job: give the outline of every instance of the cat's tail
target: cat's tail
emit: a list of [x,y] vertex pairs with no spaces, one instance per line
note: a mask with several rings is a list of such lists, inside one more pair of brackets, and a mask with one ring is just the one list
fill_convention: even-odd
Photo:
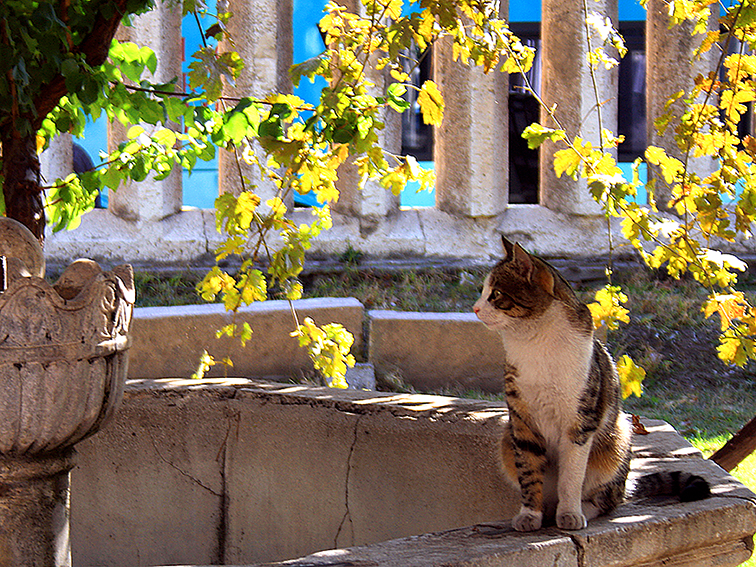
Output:
[[636,479],[630,491],[630,498],[642,498],[663,495],[679,496],[681,502],[690,502],[705,499],[711,495],[710,483],[700,476],[680,471],[663,471],[642,476]]

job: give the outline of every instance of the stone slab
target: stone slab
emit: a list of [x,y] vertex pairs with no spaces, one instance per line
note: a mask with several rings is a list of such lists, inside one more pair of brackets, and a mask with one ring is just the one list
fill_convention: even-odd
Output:
[[504,348],[498,335],[485,328],[473,313],[426,313],[371,310],[367,312],[368,321],[369,351],[368,357],[379,375],[392,375],[421,391],[441,391],[445,389],[478,389],[488,392],[501,392],[503,388]]
[[[232,322],[232,315],[219,304],[139,308],[135,309],[132,324],[132,346],[130,350],[129,378],[190,377],[197,369],[202,351],[207,350],[217,361],[229,356],[235,365],[231,370],[217,364],[205,374],[210,378],[230,374],[238,376],[295,376],[312,371],[312,365],[306,352],[289,333],[296,329],[289,301],[268,301],[241,308],[236,317],[237,326],[247,322],[253,329],[253,336],[244,348],[238,340],[225,337],[217,339],[214,333],[223,326]],[[352,351],[359,359],[363,346],[363,307],[355,298],[340,299],[325,298],[294,301],[293,305],[300,321],[309,316],[319,325],[337,321],[353,334],[355,341]]]
[[345,377],[350,389],[361,390],[375,390],[376,388],[375,370],[373,365],[369,363],[356,363],[354,367],[348,368]]

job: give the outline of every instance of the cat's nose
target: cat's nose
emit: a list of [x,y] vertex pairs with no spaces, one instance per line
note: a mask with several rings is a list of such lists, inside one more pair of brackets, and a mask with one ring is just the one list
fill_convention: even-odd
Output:
[[476,305],[474,306],[473,307],[473,312],[477,315],[480,310],[480,308]]

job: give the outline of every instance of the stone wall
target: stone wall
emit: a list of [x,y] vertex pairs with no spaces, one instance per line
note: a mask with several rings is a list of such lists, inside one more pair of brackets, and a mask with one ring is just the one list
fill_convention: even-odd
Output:
[[[446,122],[435,131],[436,207],[401,211],[392,195],[374,184],[359,192],[355,176],[341,172],[341,203],[335,207],[333,229],[315,241],[313,253],[339,254],[349,246],[372,255],[465,257],[484,260],[499,256],[499,233],[519,240],[529,249],[548,256],[583,256],[607,253],[606,222],[589,196],[584,181],[554,176],[550,157],[555,149],[547,144],[542,151],[539,205],[509,205],[507,159],[508,90],[505,75],[495,72],[487,75],[450,61],[447,45],[440,45],[434,54],[435,79],[446,99]],[[211,210],[182,210],[181,177],[176,174],[161,182],[150,180],[120,188],[112,200],[111,209],[89,212],[78,230],[47,235],[46,253],[50,259],[65,262],[81,256],[108,261],[153,262],[157,261],[188,262],[210,255],[220,241]],[[542,21],[543,36],[541,97],[550,104],[558,100],[566,124],[596,145],[598,124],[584,118],[597,101],[585,67],[584,44],[585,26],[575,1],[561,2],[544,1]],[[291,60],[291,1],[256,0],[251,10],[243,0],[229,0],[229,9],[235,13],[234,26],[253,41],[245,42],[246,67],[238,87],[254,93],[291,88],[282,71]],[[661,1],[650,3],[647,36],[649,90],[647,116],[658,116],[668,95],[687,85],[691,78],[677,61],[688,59],[691,47],[684,29],[668,30]],[[150,45],[169,63],[157,72],[163,81],[176,71],[176,53],[181,43],[168,36],[180,27],[180,14],[160,2],[157,9],[136,19],[136,27],[128,31],[130,39]],[[616,76],[604,72],[598,86],[604,112],[604,126],[616,131]],[[70,137],[65,137],[45,157],[45,170],[58,175],[71,170]],[[218,192],[239,190],[228,171],[228,156],[221,155]],[[392,122],[384,135],[386,147],[397,148],[402,129]],[[606,0],[595,6],[617,21],[617,0]],[[653,138],[649,139],[672,152],[673,140]],[[111,144],[117,143],[124,133],[111,127]],[[310,216],[302,209],[294,214],[299,222]]]
[[577,533],[548,528],[532,534],[514,534],[507,521],[518,509],[518,498],[500,473],[498,448],[506,415],[503,404],[434,396],[335,390],[239,379],[188,380],[135,380],[127,384],[123,405],[113,422],[102,432],[78,445],[78,464],[71,476],[71,533],[73,564],[79,567],[142,567],[158,565],[251,565],[321,552],[292,565],[370,565],[378,567],[422,567],[459,565],[489,567],[558,565],[565,567],[736,566],[751,554],[756,526],[756,496],[699,453],[663,422],[644,420],[650,434],[634,438],[633,474],[679,469],[703,475],[713,486],[713,496],[701,502],[684,503],[674,500],[629,502]]

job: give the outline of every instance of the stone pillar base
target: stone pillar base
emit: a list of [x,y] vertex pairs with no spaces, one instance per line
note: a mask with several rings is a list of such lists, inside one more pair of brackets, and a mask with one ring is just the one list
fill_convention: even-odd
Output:
[[69,472],[73,468],[75,451],[70,449],[61,452],[34,457],[14,457],[0,456],[0,567],[71,567],[68,512],[69,494]]

